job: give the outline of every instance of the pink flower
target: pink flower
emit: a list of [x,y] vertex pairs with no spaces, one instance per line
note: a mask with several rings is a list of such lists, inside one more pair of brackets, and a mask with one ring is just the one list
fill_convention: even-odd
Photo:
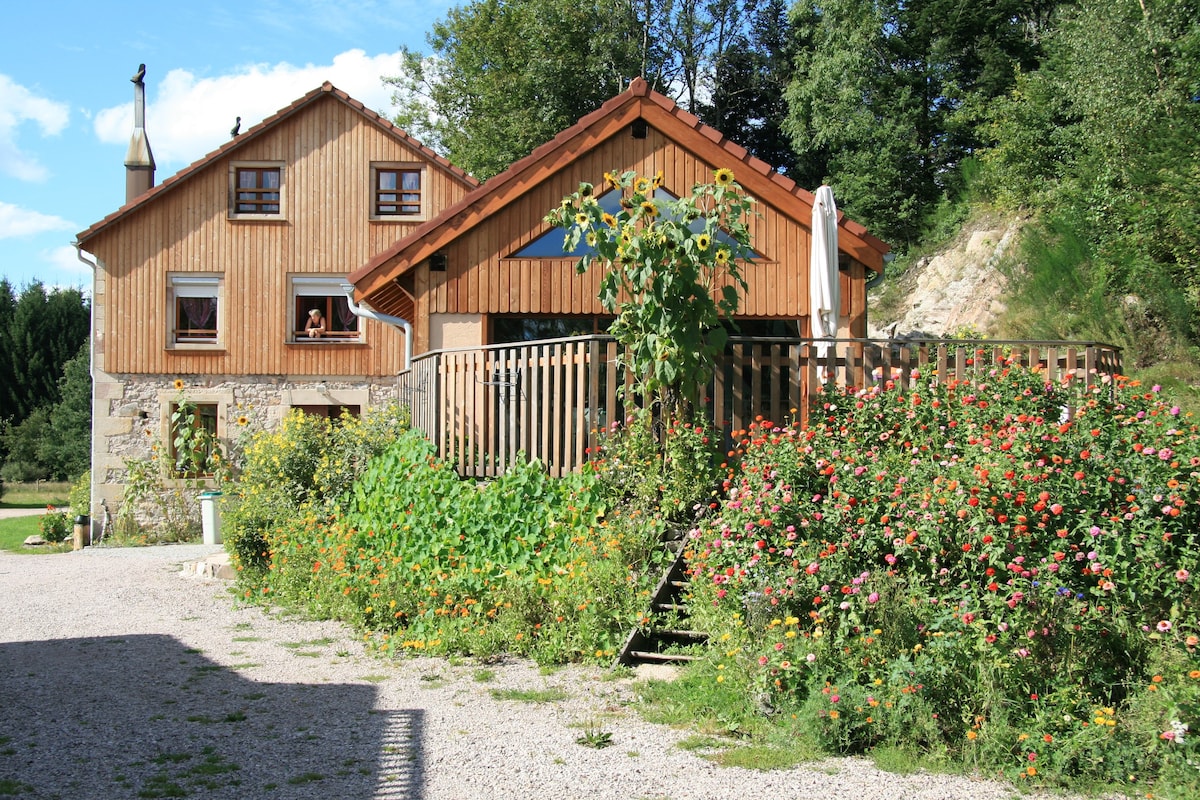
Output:
[[836,694],[832,695],[831,694],[830,701],[832,703],[838,703],[840,700],[840,696]]
[[1186,582],[1190,576],[1189,570],[1183,569],[1178,569],[1175,574],[1176,580],[1180,582]]
[[819,570],[819,564],[813,562],[808,565],[805,569],[806,573],[810,575],[815,575]]
[[1172,626],[1171,622],[1167,620],[1162,620],[1157,623],[1156,629],[1161,633],[1165,633],[1171,630]]
[[877,603],[879,599],[879,593],[873,592],[868,595],[868,602],[872,604]]

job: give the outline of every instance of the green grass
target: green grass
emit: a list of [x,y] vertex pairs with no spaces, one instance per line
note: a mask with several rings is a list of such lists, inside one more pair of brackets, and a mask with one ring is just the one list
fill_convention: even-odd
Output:
[[533,689],[529,690],[511,689],[495,689],[490,692],[494,698],[500,700],[508,700],[532,703],[544,703],[557,702],[565,699],[569,696],[565,691],[559,688],[550,688],[546,689]]
[[40,554],[62,552],[72,549],[72,543],[70,539],[58,545],[45,545],[37,547],[26,547],[22,544],[27,537],[41,533],[38,515],[4,519],[0,519],[0,550],[21,554]]
[[30,483],[6,483],[3,490],[3,494],[0,498],[0,508],[43,508],[48,505],[53,505],[57,507],[64,507],[68,505],[68,497],[71,486],[68,482],[41,482],[36,484]]

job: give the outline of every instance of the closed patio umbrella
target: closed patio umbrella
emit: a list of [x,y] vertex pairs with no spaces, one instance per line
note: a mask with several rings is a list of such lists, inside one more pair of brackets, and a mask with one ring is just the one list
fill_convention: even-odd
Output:
[[[825,360],[832,344],[828,342],[823,343],[819,340],[836,338],[838,331],[838,314],[840,306],[840,289],[838,271],[838,246],[837,211],[832,189],[824,184],[816,190],[812,214],[810,253],[810,318],[813,339],[818,340],[817,348],[818,359]],[[830,379],[826,369],[822,364],[817,371],[822,383]]]

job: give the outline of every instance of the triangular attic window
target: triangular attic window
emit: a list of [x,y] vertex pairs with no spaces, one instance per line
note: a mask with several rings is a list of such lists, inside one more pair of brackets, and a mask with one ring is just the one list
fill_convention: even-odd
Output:
[[[594,255],[595,250],[581,239],[577,247],[569,252],[564,249],[565,229],[556,226],[511,254],[508,258],[579,258],[585,255]],[[620,209],[621,191],[612,189],[597,197],[597,202],[603,210],[615,216]],[[654,191],[653,198],[656,202],[667,203],[675,201],[679,198],[665,189],[659,188]],[[732,249],[736,247],[736,242],[725,231],[718,231],[716,237],[718,242],[726,245]],[[764,257],[756,251],[752,251],[748,260],[762,260]],[[703,228],[703,220],[698,220],[691,227],[697,233]]]

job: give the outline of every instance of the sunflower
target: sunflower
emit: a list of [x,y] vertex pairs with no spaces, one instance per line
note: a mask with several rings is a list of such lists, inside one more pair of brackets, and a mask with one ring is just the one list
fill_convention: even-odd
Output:
[[664,181],[664,175],[663,170],[659,169],[651,182],[651,187],[654,191],[661,187]]
[[617,223],[616,218],[611,214],[605,211],[602,215],[602,222],[609,227],[616,227]]
[[628,245],[632,240],[632,236],[628,230],[621,232],[621,244]]
[[589,217],[586,213],[580,212],[575,215],[575,220],[578,225],[587,225],[589,221]]
[[619,178],[610,172],[604,172],[604,180],[607,185],[613,189],[617,189],[620,188]]
[[647,191],[650,185],[649,180],[643,177],[636,180],[634,186],[634,190],[636,193],[643,194]]
[[723,187],[728,186],[734,182],[734,175],[733,171],[727,168],[720,168],[715,171],[714,176],[715,180],[718,185]]
[[642,212],[646,215],[652,218],[656,216],[658,212],[657,206],[651,201],[647,200],[642,202],[641,205]]
[[237,418],[236,423],[239,426],[244,427],[249,424],[249,419],[246,415],[242,415]]
[[708,249],[711,244],[711,237],[707,234],[701,234],[696,237],[696,243],[699,250],[704,251]]
[[182,390],[185,385],[184,381],[181,379],[175,379],[173,383],[174,390]]
[[589,247],[595,247],[597,242],[597,238],[595,232],[588,232],[585,238],[586,242]]
[[728,264],[729,256],[729,251],[724,248],[719,248],[715,254],[715,260],[718,265],[723,267]]

